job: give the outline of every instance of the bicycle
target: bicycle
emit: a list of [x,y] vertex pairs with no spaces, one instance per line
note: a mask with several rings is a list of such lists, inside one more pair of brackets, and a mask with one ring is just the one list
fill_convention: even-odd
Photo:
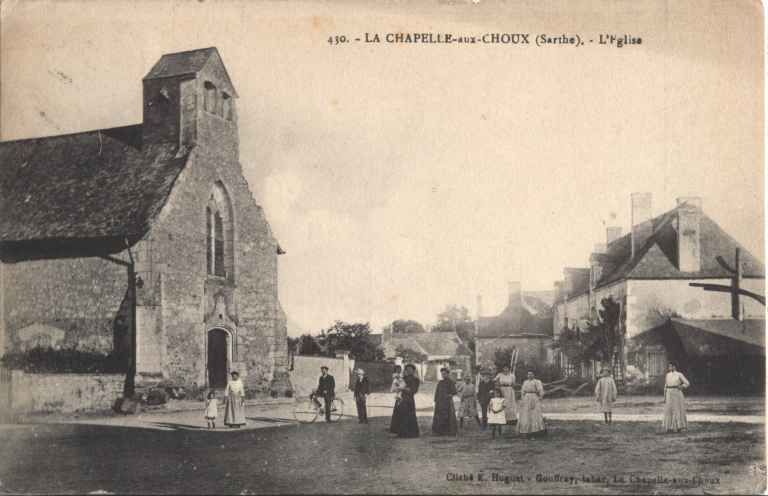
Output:
[[[314,392],[305,399],[297,399],[293,410],[294,418],[300,423],[313,423],[319,416],[324,418],[324,407],[317,399]],[[342,399],[335,396],[331,402],[331,422],[335,422],[341,419],[343,415],[344,403]]]

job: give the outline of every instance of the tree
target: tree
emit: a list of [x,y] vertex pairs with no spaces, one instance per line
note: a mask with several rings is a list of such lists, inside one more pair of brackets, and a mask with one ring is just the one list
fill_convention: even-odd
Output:
[[304,334],[295,338],[288,337],[288,342],[289,350],[298,355],[318,355],[322,354],[322,350],[315,337],[309,334]]
[[467,308],[463,306],[451,305],[447,305],[443,312],[438,313],[437,318],[437,323],[431,332],[455,332],[468,348],[471,352],[472,360],[474,363],[475,349],[475,324],[470,317]]
[[426,332],[424,326],[420,323],[416,321],[412,320],[399,319],[392,322],[389,326],[393,334],[403,334],[422,333]]
[[384,351],[371,338],[371,333],[369,323],[348,323],[341,321],[336,321],[332,326],[321,331],[321,346],[328,355],[333,356],[337,351],[342,350],[349,351],[350,357],[356,360],[367,361],[374,361],[383,360],[384,356]]
[[405,363],[421,363],[425,362],[428,358],[426,354],[420,352],[412,349],[403,345],[398,345],[395,350],[396,356],[401,357]]
[[506,347],[504,348],[496,349],[494,353],[494,357],[493,361],[497,371],[501,371],[504,366],[510,366],[512,354],[515,348],[516,347]]
[[616,351],[621,339],[620,322],[621,307],[619,303],[614,300],[612,296],[601,299],[601,305],[602,309],[598,311],[598,319],[589,324],[589,335],[584,337],[591,338],[591,342],[585,343],[589,357],[596,360],[610,363]]

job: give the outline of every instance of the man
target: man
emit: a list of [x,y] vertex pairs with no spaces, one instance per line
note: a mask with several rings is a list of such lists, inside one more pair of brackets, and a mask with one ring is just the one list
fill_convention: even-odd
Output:
[[477,398],[481,408],[482,418],[482,424],[483,430],[487,430],[488,420],[488,412],[491,396],[491,391],[494,391],[495,386],[491,379],[491,375],[489,371],[481,371],[480,381],[478,385]]
[[363,370],[358,368],[356,371],[357,377],[353,388],[356,404],[358,416],[358,422],[366,424],[368,423],[367,414],[367,397],[370,393],[370,388],[369,381]]
[[331,421],[331,407],[335,394],[335,381],[332,375],[328,374],[328,366],[321,366],[321,375],[319,379],[316,395],[324,399],[324,410],[327,423]]

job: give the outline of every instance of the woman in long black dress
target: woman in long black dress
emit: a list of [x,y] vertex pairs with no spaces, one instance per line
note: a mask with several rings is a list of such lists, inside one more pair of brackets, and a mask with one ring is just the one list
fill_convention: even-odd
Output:
[[432,432],[437,435],[457,435],[457,422],[453,398],[458,393],[455,384],[450,378],[450,371],[446,368],[441,368],[440,372],[443,379],[439,381],[435,390],[434,403],[435,403],[432,427]]
[[405,438],[415,438],[420,436],[416,414],[415,401],[414,397],[418,390],[420,383],[419,379],[414,374],[416,369],[414,365],[409,364],[405,366],[403,379],[406,384],[400,388],[402,396],[397,412],[399,420],[398,423],[398,437]]

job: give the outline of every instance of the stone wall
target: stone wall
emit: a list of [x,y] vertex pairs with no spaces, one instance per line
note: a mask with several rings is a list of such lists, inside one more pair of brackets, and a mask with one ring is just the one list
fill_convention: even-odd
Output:
[[126,327],[118,327],[116,336],[115,318],[122,311],[128,285],[128,279],[126,267],[98,258],[66,258],[51,260],[38,260],[4,264],[4,321],[6,330],[5,351],[28,348],[37,345],[65,348],[75,347],[79,349],[108,353],[112,351],[116,340],[124,339]]
[[31,374],[20,371],[11,371],[10,404],[2,406],[15,414],[54,412],[67,413],[111,409],[115,401],[122,395],[125,376],[121,374]]

